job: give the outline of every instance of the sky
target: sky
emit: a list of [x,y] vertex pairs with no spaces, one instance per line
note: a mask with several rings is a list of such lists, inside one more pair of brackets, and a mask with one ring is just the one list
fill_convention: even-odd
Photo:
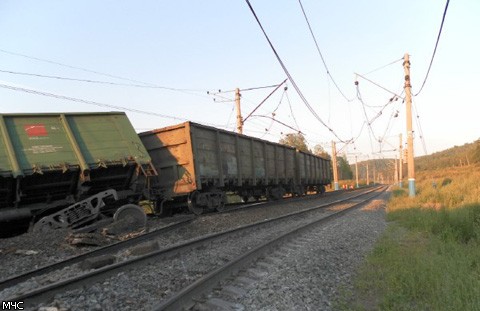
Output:
[[[0,8],[0,113],[125,111],[137,132],[178,124],[187,120],[234,131],[236,127],[234,88],[241,88],[241,114],[246,118],[275,88],[287,77],[245,0],[165,1],[53,1],[1,0]],[[437,0],[301,1],[320,51],[316,47],[298,0],[263,1],[249,0],[281,60],[300,91],[300,96],[290,79],[270,96],[244,123],[244,134],[276,142],[285,134],[299,131],[304,134],[310,148],[320,144],[326,151],[331,152],[331,142],[336,141],[339,152],[361,159],[392,158],[397,154],[400,133],[406,143],[406,109],[404,101],[404,54],[410,54],[412,93],[417,94],[425,78],[438,34],[446,2]],[[479,101],[476,92],[480,78],[480,0],[462,0],[450,2],[433,65],[424,87],[413,99],[414,148],[416,157],[472,142],[480,138]]]

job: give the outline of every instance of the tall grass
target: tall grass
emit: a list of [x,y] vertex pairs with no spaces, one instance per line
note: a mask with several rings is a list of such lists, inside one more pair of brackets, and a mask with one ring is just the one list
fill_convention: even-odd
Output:
[[388,229],[369,256],[366,263],[362,268],[356,280],[355,292],[339,305],[343,310],[480,310],[480,166],[466,167],[440,171],[424,171],[417,176],[417,196],[411,199],[406,188],[394,188],[387,209],[387,220],[391,222]]

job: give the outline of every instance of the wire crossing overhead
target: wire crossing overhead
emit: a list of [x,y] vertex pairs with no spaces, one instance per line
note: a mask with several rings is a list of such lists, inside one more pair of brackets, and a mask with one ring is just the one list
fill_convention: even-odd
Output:
[[58,79],[76,81],[107,84],[116,85],[131,86],[136,87],[146,87],[162,89],[181,92],[192,95],[203,96],[198,94],[193,94],[190,92],[205,92],[205,90],[190,89],[182,88],[174,88],[156,85],[157,84],[137,80],[105,73],[76,66],[65,64],[58,62],[22,54],[0,49],[0,52],[11,55],[18,56],[38,61],[52,64],[68,68],[79,70],[86,72],[126,81],[133,82],[137,84],[116,84],[112,82],[108,82],[91,80],[87,80],[70,78],[27,73],[23,73],[11,71],[2,71],[2,72],[14,74],[35,76],[54,79]]
[[426,82],[430,72],[439,42],[443,27],[447,11],[449,3],[450,0],[447,0],[440,27],[436,42],[434,49],[428,69],[424,80],[420,89],[414,96],[418,96],[422,90]]
[[339,92],[345,99],[348,103],[349,102],[353,101],[353,97],[352,99],[347,98],[347,97],[342,90],[341,90],[331,74],[328,68],[325,60],[320,50],[318,43],[314,34],[307,16],[302,3],[301,0],[298,0],[300,6],[304,17],[308,26],[311,35],[314,41],[317,50],[320,56],[324,66],[327,74]]
[[12,86],[4,84],[0,84],[0,88],[8,89],[27,93],[60,99],[92,105],[126,111],[143,114],[156,116],[164,118],[172,119],[182,121],[191,121],[217,127],[224,128],[224,125],[210,124],[193,120],[189,120],[184,118],[162,114],[154,112],[114,105],[101,103],[94,101],[77,98],[46,92],[40,91],[19,87]]
[[270,98],[270,96],[280,88],[280,86],[284,84],[287,80],[286,78],[284,81],[283,81],[279,84],[276,87],[261,103],[257,105],[249,115],[243,119],[243,122],[245,122],[264,102]]
[[198,94],[193,94],[189,92],[205,92],[204,90],[188,89],[184,89],[168,87],[163,86],[151,85],[140,84],[120,83],[87,79],[72,78],[68,77],[57,76],[47,75],[32,73],[19,72],[15,71],[3,70],[0,69],[0,72],[18,75],[30,76],[44,78],[61,80],[81,82],[112,85],[119,86],[124,86],[141,88],[162,89],[182,92],[194,95],[200,95]]
[[368,75],[372,73],[376,72],[389,66],[401,61],[403,61],[403,57],[401,57],[401,58],[391,62],[385,65],[381,66],[366,73],[363,75]]
[[391,91],[375,82],[357,73],[355,73],[355,75],[367,81],[384,90],[387,92],[392,94],[398,97],[403,99],[403,97],[392,91]]
[[310,104],[303,94],[293,78],[283,62],[266,32],[258,17],[249,0],[245,0],[250,10],[262,31],[271,48],[282,68],[289,80],[295,90],[312,115],[340,141],[346,143],[346,141],[340,138],[333,129],[328,126],[319,116]]

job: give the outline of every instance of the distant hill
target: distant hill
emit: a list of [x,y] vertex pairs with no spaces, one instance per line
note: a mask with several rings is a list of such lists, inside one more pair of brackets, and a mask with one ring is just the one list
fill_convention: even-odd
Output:
[[[462,146],[458,146],[428,155],[415,158],[415,171],[435,170],[445,168],[471,165],[475,164],[480,166],[480,138],[472,143],[467,143]],[[358,162],[358,174],[360,180],[366,180],[367,162],[370,179],[373,179],[373,173],[375,170],[376,182],[382,179],[386,182],[393,182],[393,178],[395,170],[394,159],[385,158]],[[406,178],[407,174],[407,164],[403,163],[403,177]],[[355,177],[355,163],[350,163],[351,169]]]
[[425,156],[417,157],[415,159],[415,170],[425,170],[440,169],[449,167],[462,166],[478,163],[480,164],[480,138],[474,142],[465,144],[462,146],[455,146],[451,148]]

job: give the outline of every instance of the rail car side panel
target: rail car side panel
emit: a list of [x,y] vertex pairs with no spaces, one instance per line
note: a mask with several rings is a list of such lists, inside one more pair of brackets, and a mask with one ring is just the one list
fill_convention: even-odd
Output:
[[330,174],[330,160],[311,154],[300,151],[297,151],[296,156],[296,163],[297,167],[296,178],[296,183],[300,185],[325,185],[329,184],[331,179]]
[[181,124],[139,134],[141,139],[148,151],[159,174],[159,186],[167,192],[172,197],[185,195],[196,190],[208,191],[211,187],[234,191],[283,183],[292,183],[295,178],[295,149],[290,147],[195,123],[186,122]]
[[[39,210],[68,205],[86,196],[108,188],[129,192],[137,186],[136,173],[137,165],[146,165],[150,163],[150,157],[136,134],[125,113],[111,112],[113,113],[64,113],[16,114],[0,114],[0,192],[8,195],[1,195],[0,208],[13,209],[12,216],[20,209]],[[0,216],[5,214],[2,209]]]
[[[158,174],[158,184],[156,185],[166,192],[167,198],[176,195],[189,193],[198,189],[197,185],[202,186],[197,181],[193,154],[192,140],[190,134],[190,127],[188,122],[183,124],[143,133],[139,135],[150,156]],[[202,162],[204,159],[197,158],[195,161]]]

